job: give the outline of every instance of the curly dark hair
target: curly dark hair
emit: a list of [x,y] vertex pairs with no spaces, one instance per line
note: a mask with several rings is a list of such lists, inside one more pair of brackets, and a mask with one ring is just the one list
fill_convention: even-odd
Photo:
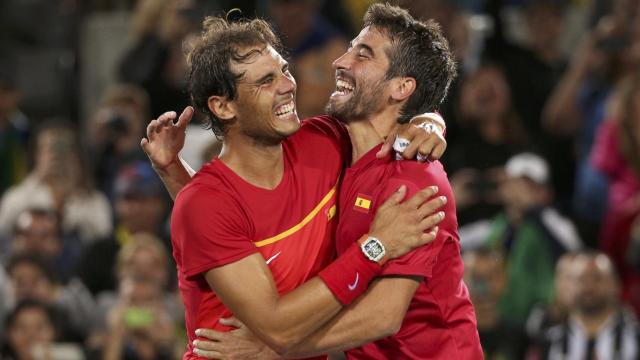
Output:
[[237,97],[237,84],[245,73],[234,73],[231,69],[232,63],[246,63],[251,60],[257,50],[246,53],[240,53],[241,48],[260,45],[269,45],[281,51],[280,42],[272,28],[265,20],[259,19],[248,20],[244,19],[233,21],[229,20],[232,10],[224,17],[218,16],[204,18],[202,37],[195,43],[193,48],[188,55],[190,70],[188,85],[190,96],[195,108],[206,115],[205,124],[218,136],[223,136],[225,132],[225,124],[211,112],[208,106],[208,99],[212,96],[221,96],[232,100]]
[[436,110],[445,98],[450,84],[457,74],[457,67],[448,43],[438,23],[433,20],[419,21],[413,18],[405,9],[385,3],[378,3],[370,6],[364,17],[364,26],[369,26],[385,34],[391,40],[391,46],[387,54],[389,61],[389,68],[386,75],[387,80],[398,76],[411,77],[416,80],[416,89],[403,107],[399,122],[405,123],[418,114]]

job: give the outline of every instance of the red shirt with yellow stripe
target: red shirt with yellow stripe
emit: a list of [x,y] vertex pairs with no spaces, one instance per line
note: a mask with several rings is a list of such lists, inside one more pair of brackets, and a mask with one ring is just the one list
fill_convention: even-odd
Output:
[[257,252],[261,253],[267,262],[280,293],[284,294],[296,288],[315,275],[332,261],[335,250],[333,237],[337,223],[336,209],[337,187],[345,159],[350,156],[350,144],[347,131],[337,120],[329,117],[316,117],[303,122],[301,129],[283,142],[284,174],[280,183],[273,191],[255,187],[241,178],[218,159],[206,164],[177,196],[173,210],[171,226],[173,253],[177,266],[180,293],[185,305],[185,316],[189,347],[184,359],[196,359],[191,343],[195,338],[195,329],[202,328],[229,330],[218,322],[220,318],[232,315],[208,285],[203,274],[213,268],[232,263]]

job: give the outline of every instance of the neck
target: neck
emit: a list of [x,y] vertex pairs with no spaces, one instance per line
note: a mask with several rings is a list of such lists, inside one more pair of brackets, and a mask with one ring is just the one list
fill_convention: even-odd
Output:
[[365,119],[353,121],[348,123],[349,132],[352,145],[352,165],[356,162],[365,154],[383,141],[390,134],[397,125],[396,120],[398,116],[398,111],[392,106],[387,109],[371,115]]
[[615,310],[615,307],[609,306],[597,313],[591,314],[586,314],[583,312],[577,312],[575,318],[578,322],[585,330],[587,334],[590,338],[595,337],[600,331],[610,317],[611,317]]
[[284,163],[281,143],[269,145],[257,142],[255,139],[250,138],[245,135],[240,135],[226,134],[219,158],[222,162],[238,175],[246,181],[255,186],[267,189],[275,189],[282,179],[284,171]]

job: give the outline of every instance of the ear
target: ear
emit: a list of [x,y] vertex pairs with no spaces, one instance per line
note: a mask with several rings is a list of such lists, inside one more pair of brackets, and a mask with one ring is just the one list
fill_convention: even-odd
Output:
[[208,107],[211,112],[218,118],[222,120],[229,120],[233,119],[236,115],[234,108],[231,103],[226,97],[216,96],[210,96],[208,99]]
[[394,100],[399,101],[403,101],[409,98],[414,92],[416,88],[416,80],[411,77],[402,77],[391,80],[394,82],[392,87],[391,96]]

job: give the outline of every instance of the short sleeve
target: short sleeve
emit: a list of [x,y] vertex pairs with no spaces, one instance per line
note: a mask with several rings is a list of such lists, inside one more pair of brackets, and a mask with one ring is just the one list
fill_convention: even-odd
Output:
[[187,189],[178,195],[174,208],[171,225],[172,239],[175,247],[174,252],[179,266],[187,277],[192,277],[214,268],[235,262],[258,251],[251,239],[250,235],[252,227],[247,215],[238,202],[229,195],[220,191],[201,187]]
[[400,176],[390,178],[379,197],[381,201],[377,201],[378,205],[382,203],[402,185],[407,185],[407,195],[405,199],[409,198],[419,191],[428,186],[437,185],[440,190],[438,195],[444,195],[448,197],[448,202],[444,209],[446,215],[444,221],[439,225],[439,232],[435,239],[430,243],[414,250],[405,255],[390,261],[384,267],[382,275],[397,275],[422,276],[428,278],[432,276],[432,272],[445,242],[452,241],[457,237],[455,213],[454,199],[444,171],[439,163],[419,165],[407,163],[409,170],[406,165]]

